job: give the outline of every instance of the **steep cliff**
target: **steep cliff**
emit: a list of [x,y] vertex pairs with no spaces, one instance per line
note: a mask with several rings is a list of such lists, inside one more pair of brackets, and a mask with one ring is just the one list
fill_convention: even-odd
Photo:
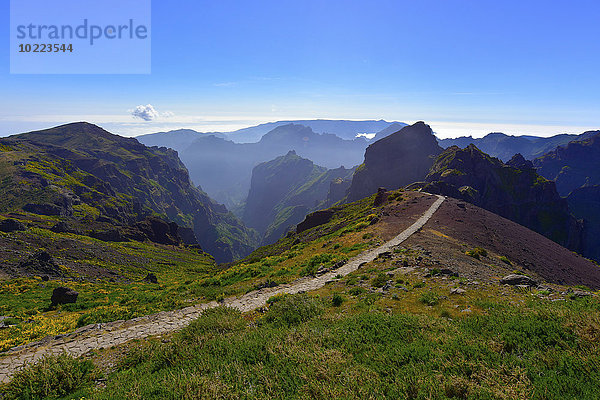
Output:
[[379,187],[385,187],[390,190],[399,188],[417,181],[422,181],[427,174],[436,156],[444,150],[438,145],[435,137],[430,127],[422,122],[417,122],[375,142],[366,149],[364,163],[359,166],[353,176],[347,200],[351,202],[368,196],[376,192]]

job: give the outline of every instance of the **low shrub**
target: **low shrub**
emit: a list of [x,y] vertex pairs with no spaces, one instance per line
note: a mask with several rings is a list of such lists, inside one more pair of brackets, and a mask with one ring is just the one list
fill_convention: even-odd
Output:
[[268,323],[280,326],[293,326],[309,320],[321,314],[324,310],[321,302],[317,299],[306,294],[297,294],[293,295],[285,295],[278,301],[272,304],[268,311],[262,318],[262,322]]
[[238,309],[225,306],[221,306],[205,310],[201,315],[201,317],[191,322],[187,327],[182,330],[182,334],[184,337],[197,336],[209,333],[221,335],[230,332],[234,332],[242,330],[246,326],[246,322]]
[[332,298],[332,305],[336,307],[339,307],[345,300],[343,296],[342,296],[338,293],[334,293],[334,294]]
[[438,304],[440,300],[440,296],[434,292],[430,291],[421,294],[419,298],[419,301],[424,304],[429,306],[433,306]]
[[359,287],[355,287],[349,290],[348,293],[354,296],[357,296],[362,294],[366,292],[367,291],[363,288],[358,286]]
[[389,278],[388,278],[387,274],[381,272],[377,274],[377,276],[372,279],[372,285],[376,287],[381,287],[385,285]]
[[73,393],[82,388],[90,384],[93,366],[91,362],[87,360],[80,360],[65,354],[55,356],[46,356],[35,364],[27,368],[16,373],[11,380],[2,390],[4,400],[21,399],[43,399],[63,397]]
[[468,256],[475,258],[479,260],[482,257],[486,257],[487,255],[487,251],[484,249],[480,247],[477,247],[471,250],[468,250],[464,253]]

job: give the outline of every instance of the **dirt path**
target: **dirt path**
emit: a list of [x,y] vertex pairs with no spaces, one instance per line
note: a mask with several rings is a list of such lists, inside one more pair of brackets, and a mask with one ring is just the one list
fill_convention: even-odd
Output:
[[[159,313],[126,321],[117,321],[109,323],[86,326],[68,334],[48,337],[39,342],[31,343],[4,354],[0,360],[0,382],[7,382],[15,372],[28,364],[34,363],[45,355],[67,353],[77,357],[95,349],[108,348],[135,339],[140,339],[150,336],[164,334],[181,329],[200,316],[203,310],[217,306],[218,302],[210,302],[172,311]],[[282,293],[294,294],[319,289],[339,275],[343,276],[357,270],[361,264],[372,261],[380,254],[390,250],[404,241],[426,224],[445,199],[441,195],[420,218],[397,236],[379,247],[359,254],[337,269],[317,277],[303,278],[286,285],[250,292],[240,297],[226,299],[223,304],[237,308],[244,312],[263,306],[271,296]]]

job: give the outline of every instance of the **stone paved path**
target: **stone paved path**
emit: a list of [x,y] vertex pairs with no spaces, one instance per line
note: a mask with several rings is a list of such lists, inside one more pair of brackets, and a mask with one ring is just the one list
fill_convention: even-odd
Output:
[[[48,337],[40,341],[21,346],[3,354],[0,360],[0,382],[8,382],[14,373],[28,364],[34,363],[45,355],[67,353],[77,357],[96,349],[107,348],[133,340],[168,333],[181,329],[200,316],[203,310],[217,306],[218,302],[210,302],[172,311],[159,313],[130,320],[90,325],[68,334]],[[292,294],[319,289],[338,275],[344,276],[356,270],[363,264],[374,260],[379,254],[390,251],[424,226],[445,199],[441,195],[420,218],[396,237],[377,248],[361,253],[339,268],[317,277],[309,277],[300,279],[291,283],[273,288],[267,288],[251,292],[239,297],[226,299],[223,304],[240,309],[243,312],[253,310],[266,304],[267,299],[277,294],[286,293]]]

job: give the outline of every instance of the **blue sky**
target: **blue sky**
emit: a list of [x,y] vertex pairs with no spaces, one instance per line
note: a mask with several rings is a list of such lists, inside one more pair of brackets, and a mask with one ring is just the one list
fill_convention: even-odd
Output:
[[[227,130],[269,121],[300,118],[386,119],[410,122],[424,119],[443,137],[501,131],[511,134],[552,134],[600,128],[600,4],[596,1],[461,1],[457,0],[381,1],[152,1],[152,73],[148,75],[10,75],[8,39],[0,40],[0,136],[80,120],[95,122],[118,134],[133,135],[188,126],[200,130]],[[152,122],[131,117],[132,108],[150,103],[159,114]],[[0,35],[9,38],[9,0],[0,0]]]

